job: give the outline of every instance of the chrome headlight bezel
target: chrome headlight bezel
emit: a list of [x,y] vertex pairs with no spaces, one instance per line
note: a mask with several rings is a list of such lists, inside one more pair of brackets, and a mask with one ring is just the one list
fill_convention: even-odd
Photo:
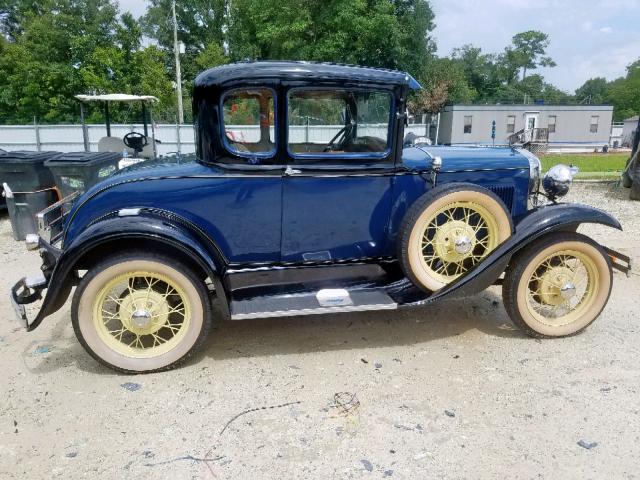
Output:
[[520,152],[522,155],[526,157],[529,163],[529,185],[528,190],[530,195],[536,194],[540,191],[542,164],[539,158],[531,152],[525,149],[521,149]]
[[542,186],[548,197],[552,200],[563,197],[568,193],[574,177],[579,171],[578,167],[562,164],[557,164],[549,169],[545,175],[542,182]]

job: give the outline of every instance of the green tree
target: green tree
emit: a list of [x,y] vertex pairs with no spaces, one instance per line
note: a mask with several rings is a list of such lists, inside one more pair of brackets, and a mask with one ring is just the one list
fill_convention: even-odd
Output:
[[228,37],[230,55],[234,60],[253,59],[295,59],[352,63],[378,67],[397,68],[415,72],[428,60],[433,49],[430,32],[433,28],[433,15],[429,3],[424,0],[389,1],[383,0],[283,0],[279,2],[248,0],[234,0],[229,6]]
[[4,121],[30,122],[36,116],[45,121],[68,121],[75,117],[77,105],[72,95],[81,92],[84,84],[78,72],[86,59],[97,47],[107,47],[112,44],[117,17],[117,7],[108,0],[46,0],[42,2],[17,1],[10,4],[10,8],[2,7],[5,12],[3,28],[8,34],[0,69],[0,89],[3,93],[0,97],[0,110],[6,112]]
[[480,48],[468,44],[454,50],[452,54],[452,59],[460,66],[469,85],[474,90],[474,95],[478,101],[490,101],[495,95],[501,86],[506,81],[502,66],[500,56],[493,54],[484,54]]
[[[484,54],[481,49],[468,44],[453,50],[451,57],[460,67],[469,86],[473,92],[474,101],[485,103],[521,103],[525,101],[543,101],[547,103],[566,103],[573,100],[571,96],[546,82],[541,75],[527,75],[527,72],[540,66],[552,66],[556,64],[544,54],[548,45],[548,36],[542,32],[531,31],[519,33],[513,37],[512,44],[499,54]],[[522,80],[519,71],[523,71]]]
[[38,0],[0,0],[0,32],[6,39],[15,40],[23,31],[23,26],[27,21],[30,16],[37,16],[46,11],[45,2]]
[[396,15],[401,28],[399,32],[402,36],[401,41],[403,55],[398,62],[405,70],[417,74],[422,68],[424,63],[430,60],[434,55],[436,46],[431,34],[435,27],[435,15],[428,0],[393,0]]
[[553,67],[557,65],[550,57],[546,56],[546,50],[550,43],[548,34],[538,31],[532,30],[516,34],[512,39],[512,46],[507,48],[506,53],[513,65],[523,70],[522,80],[526,78],[528,70],[533,70],[539,67]]
[[608,98],[609,102],[614,105],[614,121],[620,121],[640,113],[640,95],[637,93],[640,92],[640,58],[627,67],[627,75],[610,83]]
[[[213,43],[223,46],[224,39],[225,11],[227,4],[233,2],[222,0],[184,0],[176,2],[176,12],[179,40],[184,43],[188,54],[196,54],[205,49],[208,44]],[[173,52],[173,25],[171,11],[172,0],[148,0],[148,9],[141,20],[145,34],[158,41],[161,48]]]
[[200,70],[204,70],[221,65],[223,65],[229,62],[229,58],[225,53],[222,47],[215,43],[210,43],[195,57],[195,63]]
[[[229,62],[224,50],[227,8],[232,4],[231,0],[185,0],[176,2],[177,33],[178,39],[185,47],[185,53],[181,55],[181,68],[185,114],[188,122],[191,111],[191,103],[188,98],[195,78],[201,70]],[[142,29],[147,36],[156,40],[160,49],[163,53],[163,61],[172,80],[174,79],[175,65],[172,12],[171,7],[172,0],[149,0],[149,5],[145,14],[141,19]]]
[[448,103],[469,103],[474,100],[476,93],[469,85],[465,77],[464,71],[460,64],[454,60],[446,58],[434,58],[425,63],[422,70],[418,76],[423,88],[413,94],[409,102],[409,109],[416,113],[437,113]]
[[[165,102],[170,101],[172,89],[162,57],[156,47],[141,49],[142,33],[139,23],[129,14],[119,16],[116,0],[46,0],[35,2],[25,0],[1,1],[3,35],[0,45],[0,122],[30,123],[35,115],[42,122],[66,122],[77,121],[79,108],[74,96],[80,93],[111,93],[115,92],[156,94]],[[112,109],[115,120],[126,118],[126,107]],[[90,118],[99,120],[101,113],[97,110],[90,113]]]
[[[198,56],[201,60],[212,53],[212,48],[218,48],[224,56],[226,9],[231,0],[188,0],[176,2],[177,31],[178,41],[184,45],[185,53],[181,55],[182,78],[185,83],[183,90],[187,94],[191,86],[192,81],[202,68],[197,61]],[[151,0],[146,13],[141,20],[144,33],[158,42],[159,46],[165,53],[165,62],[171,70],[175,71],[173,24],[171,9],[172,0]],[[205,50],[209,50],[204,57],[200,56]],[[229,60],[223,59],[222,64]]]
[[504,52],[496,56],[496,66],[499,78],[500,78],[501,82],[505,83],[509,85],[516,83],[520,80],[519,73],[522,66],[522,59],[520,54],[510,47],[506,47]]
[[575,98],[577,103],[600,104],[606,103],[609,92],[609,84],[605,78],[600,77],[587,80],[584,84],[575,91]]
[[277,3],[266,1],[244,0],[235,0],[230,4],[229,11],[228,38],[230,54],[233,60],[294,59],[308,59],[302,52],[307,43],[313,43],[316,39],[318,25],[313,26],[312,17],[316,0],[306,2],[302,0],[283,0]]
[[132,85],[132,92],[137,94],[154,95],[160,100],[159,104],[154,106],[154,113],[155,119],[170,122],[175,121],[176,109],[176,104],[175,95],[172,82],[168,74],[166,65],[164,61],[164,52],[156,46],[149,46],[134,53],[134,60],[139,67],[136,71],[136,85]]

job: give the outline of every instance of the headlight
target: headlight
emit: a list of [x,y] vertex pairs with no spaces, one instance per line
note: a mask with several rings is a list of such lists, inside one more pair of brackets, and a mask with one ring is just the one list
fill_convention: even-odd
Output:
[[558,164],[551,168],[545,175],[543,181],[543,187],[549,198],[553,200],[557,198],[565,196],[568,192],[574,176],[578,173],[579,169],[576,167],[571,167],[562,164]]
[[522,149],[518,151],[529,160],[529,165],[530,172],[529,183],[529,193],[537,193],[539,189],[540,185],[541,167],[541,162],[538,157],[526,149]]

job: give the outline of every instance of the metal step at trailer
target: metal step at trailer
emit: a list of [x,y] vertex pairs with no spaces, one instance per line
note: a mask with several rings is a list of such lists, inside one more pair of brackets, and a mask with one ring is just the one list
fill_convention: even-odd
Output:
[[249,299],[231,301],[231,320],[238,320],[261,318],[270,318],[292,316],[366,311],[389,310],[397,309],[398,305],[383,289],[352,290],[336,290],[326,289],[313,292],[298,294],[288,294],[258,297]]
[[510,135],[508,140],[510,146],[526,149],[537,155],[540,155],[546,153],[549,143],[549,128],[534,128],[532,129],[523,129]]

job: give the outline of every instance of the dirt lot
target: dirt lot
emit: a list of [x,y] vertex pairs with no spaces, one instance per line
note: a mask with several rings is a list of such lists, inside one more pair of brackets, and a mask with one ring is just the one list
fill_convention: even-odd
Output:
[[[0,295],[0,363],[2,370],[0,413],[0,473],[1,478],[145,478],[312,479],[373,478],[407,479],[442,478],[638,478],[640,463],[640,277],[616,274],[612,299],[600,319],[584,333],[574,338],[538,342],[515,331],[502,306],[499,289],[495,287],[476,297],[413,310],[225,323],[213,333],[203,352],[183,368],[167,373],[139,376],[118,375],[100,366],[83,351],[71,330],[69,304],[29,335],[15,323],[7,294]],[[626,233],[588,225],[581,231],[640,260],[640,203],[632,203],[611,184],[578,184],[569,199],[589,203],[613,212],[623,223]],[[12,240],[5,214],[0,217],[1,293],[22,274],[37,272],[39,258]],[[336,408],[334,393],[355,392],[360,408]]]

